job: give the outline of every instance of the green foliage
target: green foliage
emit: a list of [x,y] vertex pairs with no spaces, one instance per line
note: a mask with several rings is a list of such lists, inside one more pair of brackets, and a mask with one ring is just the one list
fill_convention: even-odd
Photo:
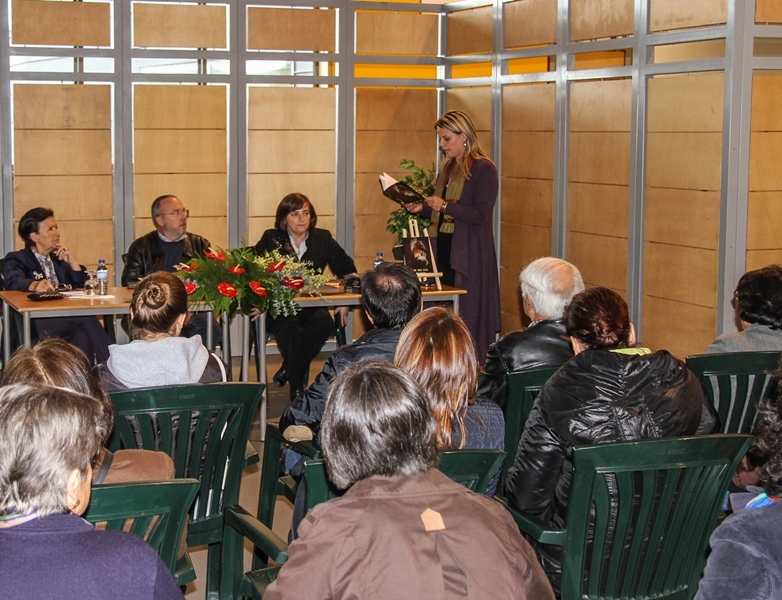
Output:
[[[411,170],[411,174],[405,176],[402,180],[424,196],[429,196],[434,193],[435,171],[433,166],[427,169],[417,166],[413,160],[401,159],[399,163],[400,168]],[[401,244],[402,232],[408,230],[408,224],[410,220],[418,221],[419,230],[427,228],[430,224],[430,220],[424,218],[415,213],[408,212],[403,206],[392,212],[387,222],[387,231],[397,235],[397,244]]]
[[191,303],[203,302],[211,306],[216,314],[226,313],[232,316],[237,310],[249,315],[254,305],[262,312],[267,311],[275,318],[280,315],[288,316],[296,314],[300,308],[294,297],[300,293],[318,293],[319,288],[325,284],[327,277],[316,272],[310,265],[282,255],[276,250],[257,257],[251,248],[210,249],[203,258],[194,258],[186,264],[177,265],[176,275],[183,280]]

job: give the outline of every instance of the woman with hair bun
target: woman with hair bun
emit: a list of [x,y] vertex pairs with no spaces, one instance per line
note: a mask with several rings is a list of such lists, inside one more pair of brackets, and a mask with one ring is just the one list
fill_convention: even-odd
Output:
[[782,351],[782,265],[770,265],[763,268],[747,272],[739,280],[734,294],[733,303],[740,326],[740,331],[720,335],[706,348],[706,353],[751,352],[756,351]]
[[170,272],[156,272],[145,277],[136,287],[131,300],[129,330],[131,343],[123,345],[111,345],[109,359],[95,368],[107,391],[143,387],[228,381],[228,373],[226,366],[215,354],[209,352],[198,335],[188,338],[179,337],[188,316],[187,295],[182,281]]
[[[565,310],[565,325],[575,353],[544,386],[526,422],[514,463],[509,471],[505,489],[510,505],[555,527],[564,526],[572,469],[570,456],[573,446],[712,433],[717,427],[717,418],[702,385],[684,363],[663,350],[652,353],[649,349],[637,347],[634,327],[630,322],[628,305],[615,291],[598,286],[576,294]],[[533,544],[556,592],[560,587],[562,548],[541,544]]]

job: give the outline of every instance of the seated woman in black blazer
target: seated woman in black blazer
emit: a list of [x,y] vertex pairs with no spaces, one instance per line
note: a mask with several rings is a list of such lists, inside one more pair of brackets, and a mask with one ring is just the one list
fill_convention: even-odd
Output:
[[[70,250],[60,243],[60,235],[53,211],[47,208],[37,207],[26,212],[19,221],[18,232],[25,244],[25,249],[8,253],[5,258],[4,269],[4,283],[7,290],[38,292],[53,291],[60,285],[68,285],[74,288],[82,288],[88,277],[86,268],[75,259]],[[105,361],[108,357],[109,337],[95,316],[59,317],[36,319],[34,325],[38,338],[55,337],[63,338],[83,351],[92,365]]]
[[[328,266],[338,278],[357,272],[354,261],[336,241],[328,230],[316,228],[317,214],[310,200],[301,193],[291,193],[284,197],[277,208],[275,220],[276,227],[265,232],[255,248],[257,255],[276,249],[283,254],[308,263],[321,272]],[[297,315],[289,317],[281,316],[275,319],[268,317],[268,324],[275,337],[284,361],[282,367],[273,377],[279,387],[289,383],[291,400],[302,394],[306,384],[305,377],[310,364],[334,329],[334,322],[327,308],[304,308]],[[348,307],[340,307],[334,310],[342,325],[346,323]]]

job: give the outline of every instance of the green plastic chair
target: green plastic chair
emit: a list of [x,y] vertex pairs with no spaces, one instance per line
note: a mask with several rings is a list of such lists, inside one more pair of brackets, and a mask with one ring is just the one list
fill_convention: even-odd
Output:
[[501,493],[504,489],[508,471],[513,463],[525,423],[528,418],[535,401],[546,382],[561,367],[557,365],[508,374],[508,394],[503,411],[505,420],[505,450],[507,454],[503,464],[497,493]]
[[[238,503],[242,471],[245,465],[249,432],[253,417],[266,386],[258,383],[215,383],[126,390],[110,393],[115,410],[115,427],[107,447],[113,451],[122,448],[139,448],[164,451],[173,458],[177,478],[196,477],[200,483],[196,501],[190,515],[187,541],[189,547],[208,545],[207,570],[207,598],[218,599],[223,531],[224,507]],[[190,560],[187,556],[179,561],[176,572],[179,585],[194,580],[195,574]]]
[[90,503],[84,517],[88,522],[95,524],[105,524],[106,530],[127,531],[138,536],[156,550],[162,560],[173,574],[176,570],[177,555],[183,528],[187,520],[188,512],[198,491],[199,483],[196,478],[152,482],[98,485],[92,488]]
[[756,417],[757,403],[763,396],[771,380],[771,376],[782,358],[782,352],[748,352],[742,353],[708,354],[688,356],[685,363],[699,378],[706,389],[720,418],[720,433],[751,433]]
[[709,541],[726,488],[739,461],[751,444],[751,435],[719,435],[639,441],[577,447],[573,451],[574,468],[564,529],[553,529],[546,523],[507,507],[522,531],[540,543],[563,546],[561,599],[641,600],[646,598],[685,600],[694,597],[704,567]]

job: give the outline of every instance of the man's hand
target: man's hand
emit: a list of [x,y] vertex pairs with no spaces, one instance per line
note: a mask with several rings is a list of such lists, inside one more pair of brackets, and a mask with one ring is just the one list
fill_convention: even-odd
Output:
[[415,213],[419,213],[423,210],[423,205],[420,203],[405,203],[404,206],[408,212]]
[[336,308],[335,309],[335,318],[338,318],[343,328],[347,325],[347,318],[349,311],[349,306],[341,306]]

